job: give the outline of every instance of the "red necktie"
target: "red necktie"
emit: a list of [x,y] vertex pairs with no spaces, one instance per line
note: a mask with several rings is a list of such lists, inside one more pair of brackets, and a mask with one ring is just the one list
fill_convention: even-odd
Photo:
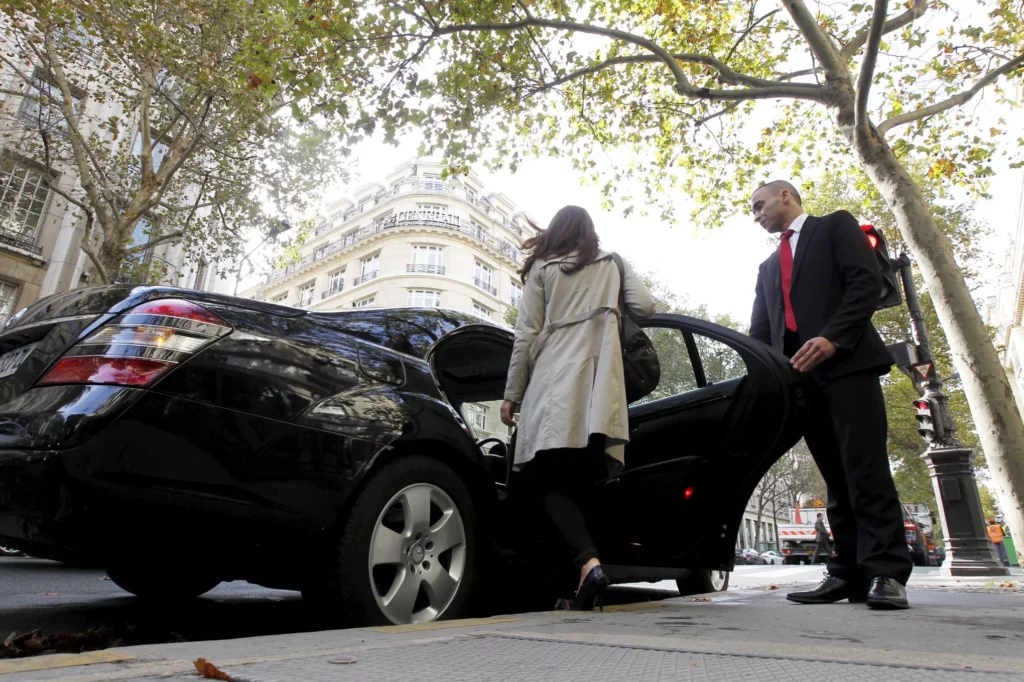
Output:
[[792,332],[796,332],[798,328],[791,301],[791,286],[794,260],[789,240],[794,231],[788,228],[782,236],[779,254],[781,270],[783,299],[784,303],[786,329]]

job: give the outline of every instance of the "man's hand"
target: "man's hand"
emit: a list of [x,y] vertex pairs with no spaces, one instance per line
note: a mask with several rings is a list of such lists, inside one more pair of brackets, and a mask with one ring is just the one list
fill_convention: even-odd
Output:
[[501,421],[507,426],[514,427],[516,424],[513,417],[517,404],[507,400],[502,403],[500,410]]
[[802,372],[810,372],[823,362],[832,357],[836,351],[836,346],[830,341],[823,337],[815,337],[806,342],[802,348],[792,357],[791,362],[795,370]]

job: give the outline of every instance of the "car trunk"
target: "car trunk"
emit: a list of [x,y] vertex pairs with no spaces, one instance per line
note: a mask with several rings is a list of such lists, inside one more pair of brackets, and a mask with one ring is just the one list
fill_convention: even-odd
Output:
[[513,335],[511,331],[486,324],[470,324],[448,333],[428,350],[427,358],[439,389],[452,405],[457,407],[463,403],[497,400],[503,396],[512,349]]

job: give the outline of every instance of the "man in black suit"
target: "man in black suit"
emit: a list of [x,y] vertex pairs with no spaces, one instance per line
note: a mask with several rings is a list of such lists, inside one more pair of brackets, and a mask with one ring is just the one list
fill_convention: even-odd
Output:
[[806,397],[809,409],[803,435],[829,489],[828,516],[835,545],[835,557],[829,561],[827,578],[814,590],[789,594],[788,599],[802,603],[831,603],[845,599],[881,609],[908,608],[905,586],[913,567],[906,544],[902,513],[887,457],[887,422],[879,376],[888,372],[893,360],[870,320],[882,292],[882,278],[873,252],[855,217],[843,210],[820,218],[804,214],[798,190],[786,181],[775,181],[757,188],[751,199],[754,217],[769,234],[782,234],[779,249],[760,265],[749,335],[788,355],[795,370],[811,374]]

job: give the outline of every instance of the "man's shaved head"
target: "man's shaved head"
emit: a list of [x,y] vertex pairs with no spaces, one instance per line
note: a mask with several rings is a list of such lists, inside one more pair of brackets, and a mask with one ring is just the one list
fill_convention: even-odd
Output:
[[772,197],[779,194],[784,190],[788,190],[791,196],[794,198],[798,205],[802,205],[802,200],[798,191],[794,185],[787,181],[783,180],[774,180],[761,185],[758,189],[767,189]]

